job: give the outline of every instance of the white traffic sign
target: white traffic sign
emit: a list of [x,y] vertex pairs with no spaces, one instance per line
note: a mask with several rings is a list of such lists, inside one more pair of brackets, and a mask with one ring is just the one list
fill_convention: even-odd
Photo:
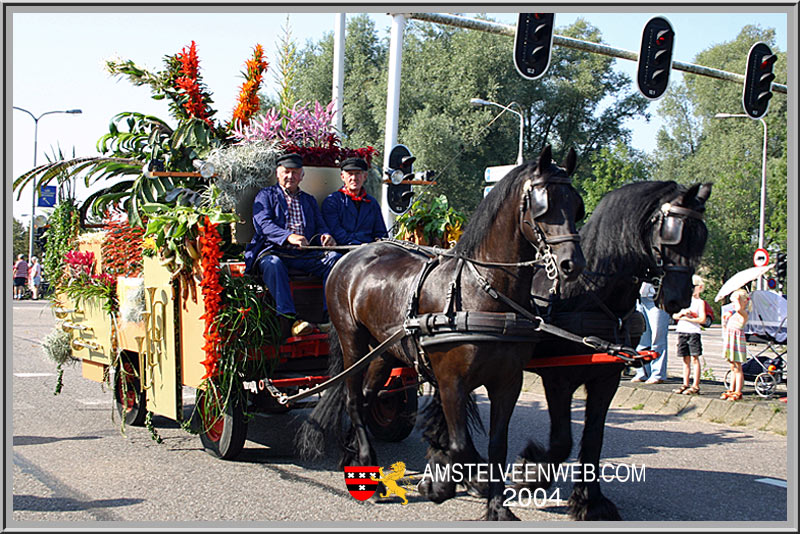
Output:
[[485,172],[485,182],[497,182],[501,180],[504,176],[518,165],[503,165],[501,166],[486,167]]
[[762,248],[758,248],[755,252],[753,256],[753,260],[754,266],[759,267],[763,267],[769,263],[769,254],[766,250]]

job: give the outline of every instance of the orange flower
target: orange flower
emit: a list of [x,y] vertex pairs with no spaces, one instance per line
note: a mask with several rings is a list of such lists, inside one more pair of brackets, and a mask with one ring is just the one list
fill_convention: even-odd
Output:
[[257,44],[254,49],[253,57],[245,62],[246,71],[245,80],[241,87],[237,105],[234,110],[231,124],[237,123],[241,126],[248,125],[252,116],[260,110],[260,99],[258,95],[258,91],[262,80],[262,74],[268,67],[268,63],[263,56],[263,49],[261,45]]

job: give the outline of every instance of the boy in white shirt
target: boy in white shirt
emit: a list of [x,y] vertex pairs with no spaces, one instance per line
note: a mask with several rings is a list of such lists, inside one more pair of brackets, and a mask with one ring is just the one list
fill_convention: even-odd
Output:
[[[700,298],[700,294],[704,288],[703,280],[699,275],[693,275],[692,279],[694,287],[690,307],[682,310],[672,316],[677,320],[676,331],[679,335],[677,348],[679,357],[683,359],[684,369],[682,386],[674,390],[674,393],[690,395],[698,394],[700,390],[699,386],[701,373],[700,356],[702,355],[701,326],[705,321],[706,317],[705,308],[705,302]],[[690,388],[690,374],[692,378],[692,384]]]

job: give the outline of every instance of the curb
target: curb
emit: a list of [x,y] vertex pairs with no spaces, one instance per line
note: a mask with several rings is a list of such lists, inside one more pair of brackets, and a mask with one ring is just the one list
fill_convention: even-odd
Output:
[[[623,377],[611,404],[611,408],[683,418],[689,420],[700,420],[725,425],[729,427],[770,432],[786,436],[786,405],[774,399],[760,399],[756,401],[740,402],[730,402],[716,398],[716,394],[696,395],[690,396],[644,387],[640,387]],[[540,377],[536,373],[526,372],[523,377],[522,391],[544,396],[544,388]],[[572,398],[585,402],[586,394],[584,386],[580,386]]]

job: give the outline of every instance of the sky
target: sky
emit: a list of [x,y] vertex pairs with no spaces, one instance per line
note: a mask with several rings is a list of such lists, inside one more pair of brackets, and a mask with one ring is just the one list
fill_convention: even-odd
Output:
[[[36,116],[51,110],[82,109],[82,114],[48,114],[39,121],[37,163],[42,165],[58,146],[68,156],[97,156],[96,142],[107,130],[111,118],[122,110],[153,114],[172,123],[165,101],[152,101],[148,87],[135,87],[124,79],[110,77],[103,69],[104,60],[111,57],[133,60],[138,65],[159,71],[163,66],[162,58],[196,42],[203,79],[211,93],[218,120],[229,120],[241,83],[241,69],[257,43],[263,45],[270,65],[277,63],[276,48],[288,20],[291,35],[301,50],[308,40],[316,41],[334,29],[335,13],[321,13],[325,7],[299,7],[292,13],[268,12],[269,7],[245,6],[223,12],[199,12],[199,6],[170,8],[171,12],[154,12],[154,7],[129,6],[105,13],[92,6],[93,12],[80,12],[68,6],[32,7],[23,12],[18,8],[10,14],[12,50],[7,52],[7,127],[11,125],[11,137],[5,136],[6,150],[13,162],[12,177],[6,179],[7,195],[11,196],[10,182],[34,166],[34,120],[26,113],[12,109],[11,105],[26,109]],[[735,39],[746,23],[776,30],[778,50],[787,51],[787,10],[767,13],[768,8],[749,8],[759,13],[733,13],[729,6],[714,8],[721,12],[686,13],[692,9],[682,6],[659,12],[618,13],[568,12],[587,8],[561,7],[555,16],[556,31],[582,17],[600,30],[607,45],[638,53],[642,27],[654,15],[664,15],[670,20],[676,33],[673,60],[692,63],[696,55],[709,47]],[[633,147],[650,153],[655,149],[655,135],[661,123],[655,114],[657,103],[650,103],[651,122],[631,121],[624,125],[633,130]],[[31,188],[26,187],[20,199],[13,193],[13,217],[28,222],[31,210]],[[391,17],[380,8],[364,9],[375,21],[380,36],[388,39]],[[635,79],[636,62],[616,59],[616,67]],[[492,19],[515,26],[517,13],[487,13]],[[272,67],[268,71],[262,88],[274,93],[276,85]],[[513,39],[509,38],[508,61],[512,61]],[[681,78],[680,71],[672,71],[672,83]],[[643,8],[617,8],[630,11]],[[48,211],[38,208],[37,215]]]

